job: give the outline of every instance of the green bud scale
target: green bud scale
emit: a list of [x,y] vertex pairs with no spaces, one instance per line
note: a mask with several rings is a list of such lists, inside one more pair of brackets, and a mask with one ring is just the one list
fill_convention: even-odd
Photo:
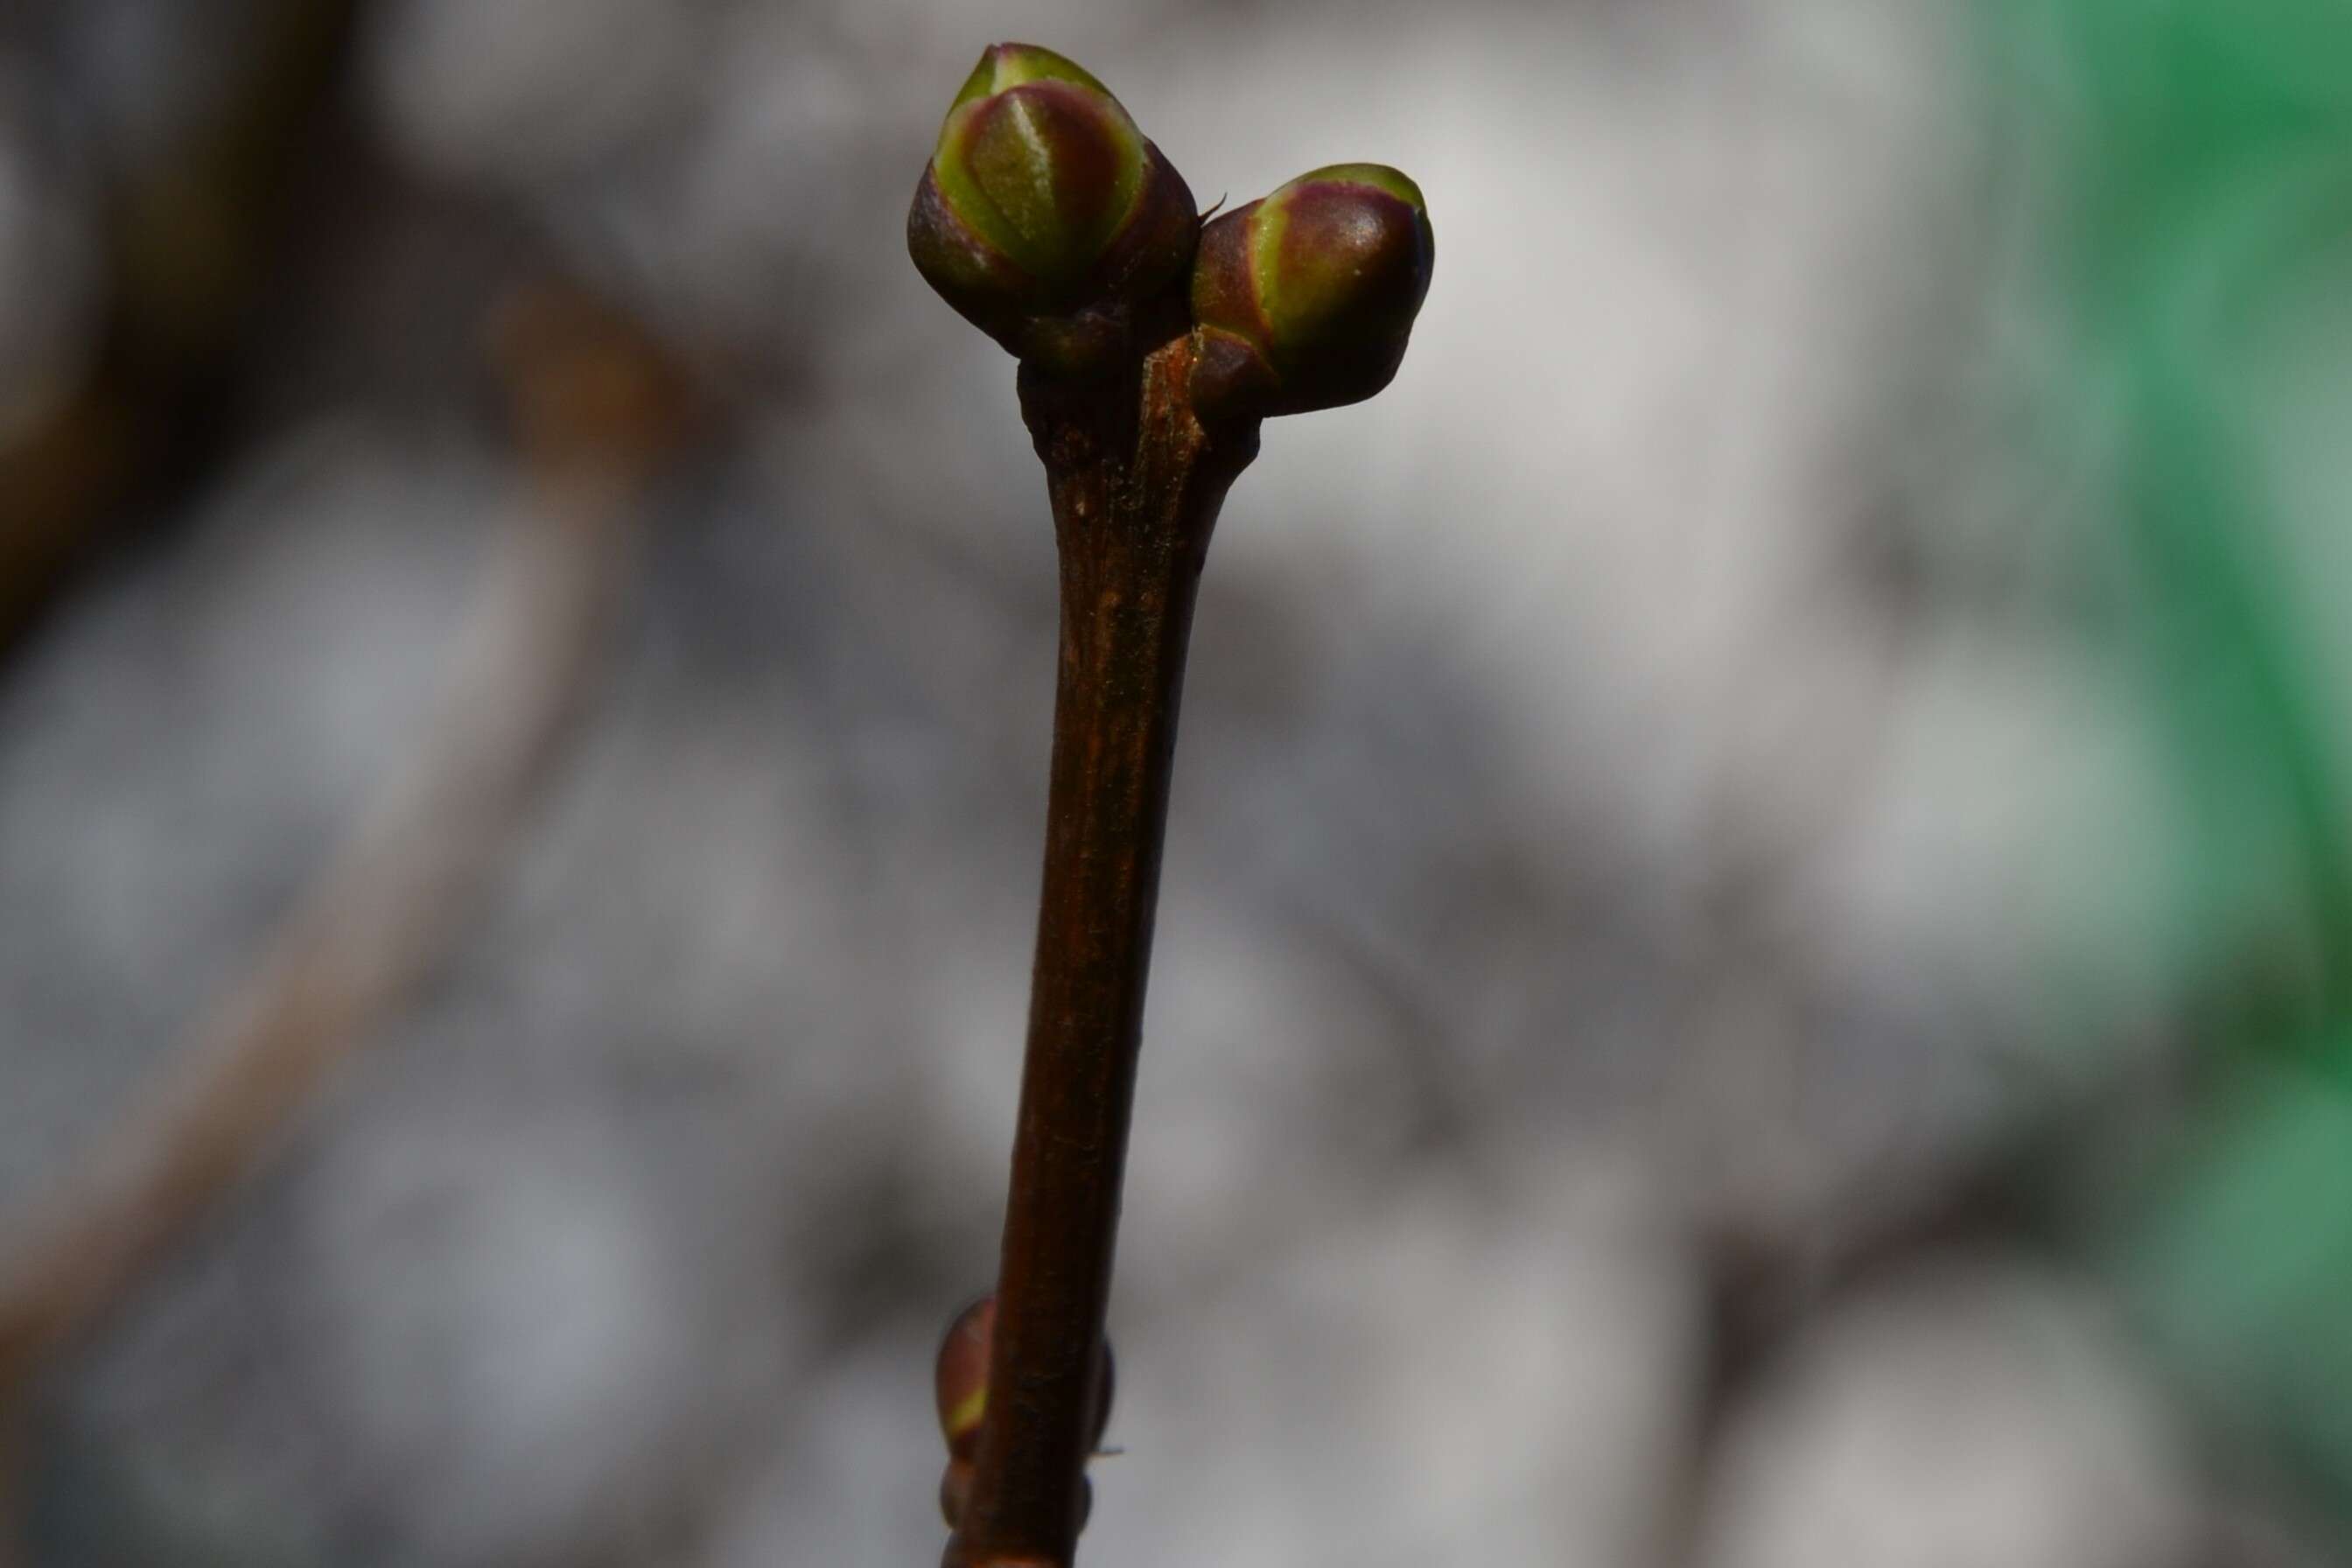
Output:
[[1192,279],[1192,306],[1200,338],[1192,384],[1195,405],[1211,416],[1290,414],[1344,405],[1372,396],[1391,380],[1405,353],[1411,328],[1430,284],[1434,240],[1422,192],[1408,177],[1382,164],[1353,163],[1319,168],[1204,226]]
[[1061,55],[1033,46],[1000,43],[985,51],[951,106],[914,199],[907,234],[917,269],[952,307],[1016,355],[1050,370],[1075,372],[1091,368],[1124,344],[1133,309],[1164,291],[1190,262],[1199,226],[1194,199],[1181,178],[1099,80]]

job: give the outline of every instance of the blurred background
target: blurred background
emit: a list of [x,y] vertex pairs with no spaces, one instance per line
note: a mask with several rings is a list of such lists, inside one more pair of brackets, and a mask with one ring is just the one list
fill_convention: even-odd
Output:
[[20,1565],[928,1564],[941,1543],[929,1359],[949,1314],[993,1274],[1034,926],[1055,631],[1052,537],[1007,359],[928,292],[904,257],[904,210],[955,85],[997,37],[1061,48],[1108,80],[1207,205],[1339,159],[1395,163],[1429,192],[1441,258],[1402,374],[1369,405],[1271,424],[1220,525],[1196,625],[1112,1321],[1120,1391],[1083,1554],[1096,1563],[2270,1568],[2352,1561],[2352,8],[2342,0],[17,0],[0,14],[0,1496]]

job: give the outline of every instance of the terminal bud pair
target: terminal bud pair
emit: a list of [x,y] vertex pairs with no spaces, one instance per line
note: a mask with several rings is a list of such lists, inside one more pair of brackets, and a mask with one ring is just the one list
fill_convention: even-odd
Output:
[[1019,358],[1052,374],[1082,375],[1139,348],[1132,329],[1146,311],[1160,328],[1193,328],[1192,403],[1202,419],[1245,419],[1338,406],[1372,396],[1394,376],[1431,278],[1434,241],[1421,190],[1387,165],[1353,163],[1322,167],[1202,226],[1187,184],[1098,79],[1063,57],[1034,46],[1002,44],[986,50],[952,104],[910,211],[908,240],[919,270],[950,303]]

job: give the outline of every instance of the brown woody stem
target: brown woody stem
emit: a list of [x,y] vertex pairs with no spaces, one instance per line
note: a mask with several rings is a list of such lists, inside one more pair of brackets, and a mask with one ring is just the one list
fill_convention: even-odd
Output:
[[1060,656],[1042,895],[1030,1020],[998,1289],[987,1402],[971,1494],[947,1560],[964,1568],[1068,1568],[1081,1522],[1098,1359],[1109,1290],[1187,641],[1204,552],[1226,489],[1257,451],[1255,423],[1204,429],[1186,392],[1193,345],[1179,334],[1115,376],[1072,385],[1022,371],[1022,407],[1047,471],[1061,566]]

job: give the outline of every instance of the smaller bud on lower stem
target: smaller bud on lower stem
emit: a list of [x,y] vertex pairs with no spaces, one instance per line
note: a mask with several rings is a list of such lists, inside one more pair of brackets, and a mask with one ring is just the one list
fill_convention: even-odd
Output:
[[968,1462],[975,1449],[986,1404],[987,1384],[995,1311],[995,1297],[992,1294],[978,1298],[958,1312],[942,1342],[935,1363],[935,1396],[941,1432],[951,1455]]
[[[941,1430],[951,1454],[965,1459],[972,1458],[986,1409],[987,1384],[996,1312],[996,1297],[992,1293],[974,1299],[958,1312],[942,1341],[935,1361],[935,1396]],[[1115,1363],[1108,1342],[1100,1347],[1099,1370],[1088,1446],[1098,1445],[1108,1422],[1115,1388]]]
[[1409,178],[1384,164],[1330,165],[1295,179],[1271,195],[1211,221],[1202,233],[1192,279],[1192,303],[1199,341],[1192,387],[1196,404],[1210,417],[1299,414],[1370,398],[1391,380],[1405,353],[1412,326],[1428,289],[1433,263],[1433,236],[1421,191]]

